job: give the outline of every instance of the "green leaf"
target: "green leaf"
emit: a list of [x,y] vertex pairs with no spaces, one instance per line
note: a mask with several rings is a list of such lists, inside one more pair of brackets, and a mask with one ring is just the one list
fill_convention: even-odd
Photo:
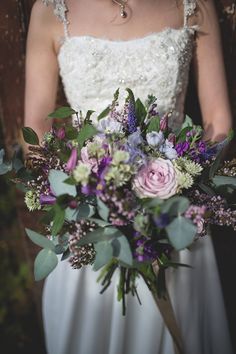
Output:
[[188,208],[190,204],[188,198],[181,196],[175,196],[169,199],[168,199],[162,204],[161,209],[163,213],[167,213],[171,216],[175,216],[179,214],[183,214]]
[[95,261],[94,264],[93,268],[96,272],[98,270],[105,265],[112,259],[113,255],[113,249],[111,243],[107,241],[101,241],[103,242],[99,242],[94,245],[96,253]]
[[72,140],[77,139],[78,134],[78,130],[74,127],[70,126],[67,126],[65,127],[66,131],[66,138]]
[[192,127],[188,126],[186,127],[180,131],[179,135],[178,135],[177,140],[178,144],[180,142],[182,142],[186,140],[186,133],[190,131],[191,129],[192,131]]
[[84,218],[88,218],[92,217],[95,213],[95,207],[89,204],[81,204],[77,209],[77,220],[84,219]]
[[69,207],[65,209],[65,219],[69,221],[76,221],[77,219],[77,210],[75,209],[69,208]]
[[34,265],[34,272],[35,280],[38,281],[43,279],[49,275],[54,269],[57,265],[58,264],[58,260],[56,255],[52,250],[48,249],[42,249],[38,254],[35,260]]
[[54,208],[54,214],[53,223],[51,233],[52,231],[52,235],[57,235],[61,229],[64,223],[65,217],[65,210],[60,207],[59,205],[55,205]]
[[168,238],[173,247],[178,251],[187,247],[194,241],[195,236],[197,232],[197,227],[188,219],[182,216],[179,216],[173,220],[166,228]]
[[106,117],[110,112],[111,110],[109,105],[108,107],[107,107],[98,115],[97,119],[98,121],[101,120],[101,119]]
[[102,241],[106,241],[114,239],[114,238],[122,236],[122,233],[117,229],[113,227],[107,227],[103,228],[101,227],[89,233],[88,234],[78,241],[77,245],[80,246],[90,243],[96,243]]
[[210,168],[209,173],[209,179],[213,179],[214,176],[219,168],[220,164],[221,164],[222,158],[225,152],[226,151],[222,150],[217,153],[216,158]]
[[122,262],[130,266],[134,265],[133,264],[133,259],[131,249],[129,243],[127,239],[124,235],[121,236],[112,240],[113,254],[113,256],[117,258]]
[[48,180],[49,178],[50,185],[53,192],[57,197],[61,195],[67,194],[74,197],[77,195],[76,187],[72,185],[70,185],[64,182],[68,177],[68,175],[62,171],[56,170],[50,170]]
[[3,163],[5,154],[5,150],[3,149],[1,149],[0,152],[0,165]]
[[23,127],[22,130],[23,135],[24,139],[25,142],[31,145],[39,145],[39,139],[36,133],[32,128],[28,127]]
[[142,124],[145,119],[147,112],[145,107],[141,101],[140,99],[137,99],[135,103],[135,114],[140,125],[141,124]]
[[91,116],[95,111],[93,110],[88,110],[85,118],[85,121],[89,121]]
[[208,186],[203,183],[199,183],[198,185],[202,190],[203,191],[209,195],[214,196],[215,194],[215,192]]
[[109,226],[111,225],[110,223],[100,219],[95,218],[91,217],[93,218],[89,218],[89,220],[97,224],[98,226],[103,227]]
[[148,198],[143,201],[142,204],[144,208],[154,208],[158,206],[161,206],[164,202],[164,200],[157,197],[153,198]]
[[4,163],[0,164],[0,175],[3,175],[11,171],[12,169],[12,163],[10,162],[6,162],[8,163]]
[[87,140],[92,138],[97,132],[96,128],[92,125],[87,123],[81,128],[78,134],[77,140],[80,145],[80,147],[83,147],[84,144]]
[[72,114],[76,114],[77,112],[70,107],[61,107],[57,109],[53,112],[48,115],[49,118],[54,118],[61,119],[70,117]]
[[220,186],[229,185],[235,188],[236,186],[236,177],[224,176],[215,176],[213,179],[213,184],[214,182],[215,186],[219,187]]
[[55,246],[54,243],[44,236],[32,230],[25,228],[26,233],[33,243],[34,243],[39,246],[43,248],[52,250],[53,251],[55,250]]
[[109,209],[98,197],[97,200],[97,204],[98,212],[100,216],[103,220],[107,221],[109,216]]
[[160,130],[160,120],[159,116],[154,116],[153,118],[152,116],[150,123],[149,122],[148,126],[146,130],[146,133],[149,133],[154,131],[157,132]]

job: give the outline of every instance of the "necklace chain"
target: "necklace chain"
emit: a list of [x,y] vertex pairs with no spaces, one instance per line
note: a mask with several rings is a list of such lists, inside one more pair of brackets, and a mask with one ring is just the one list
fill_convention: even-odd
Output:
[[125,8],[127,4],[128,0],[111,0],[115,3],[120,6],[120,16],[123,18],[127,18],[127,11],[126,13]]

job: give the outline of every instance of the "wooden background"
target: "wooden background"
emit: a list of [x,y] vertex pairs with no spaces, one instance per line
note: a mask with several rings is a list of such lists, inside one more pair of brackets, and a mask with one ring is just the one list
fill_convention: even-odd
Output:
[[[22,197],[14,193],[10,185],[5,179],[1,177],[0,182],[0,255],[1,259],[0,282],[0,334],[1,344],[4,354],[21,354],[33,353],[44,354],[44,348],[40,312],[40,301],[42,284],[35,284],[32,278],[32,262],[36,251],[32,244],[26,240],[23,225],[34,227],[31,216],[26,210],[22,202]],[[19,132],[23,122],[24,78],[25,45],[31,7],[34,0],[0,0],[0,139],[0,146],[4,145],[9,151],[19,139]],[[233,288],[234,274],[236,267],[236,242],[235,233],[219,228],[214,228],[213,236],[225,299],[229,322],[232,334],[236,325],[236,308],[235,304],[236,292]],[[219,20],[222,31],[222,39],[228,80],[228,84],[234,118],[236,118],[236,0],[215,0],[219,16]],[[198,121],[200,116],[198,104],[193,85],[188,92],[186,107],[187,112]],[[234,147],[230,150],[230,154],[235,154],[236,149]]]

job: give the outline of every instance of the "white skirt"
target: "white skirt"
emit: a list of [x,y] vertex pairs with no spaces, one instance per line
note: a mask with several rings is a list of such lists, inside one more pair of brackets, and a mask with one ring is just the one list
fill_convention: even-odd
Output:
[[[99,272],[94,272],[90,266],[77,270],[72,269],[67,261],[62,261],[47,279],[45,283],[43,295],[43,314],[46,344],[48,354],[174,354],[173,344],[169,333],[165,326],[150,292],[142,279],[138,279],[138,292],[142,303],[141,307],[135,297],[129,296],[127,303],[127,313],[125,317],[122,316],[122,305],[117,300],[117,285],[118,277],[114,279],[111,286],[101,295],[101,285],[96,282]],[[186,354],[233,354],[231,345],[219,277],[211,239],[208,236],[196,242],[191,251],[185,250],[179,253],[178,261],[193,266],[193,269],[188,268],[168,269],[167,283],[177,320],[181,329],[185,347]]]

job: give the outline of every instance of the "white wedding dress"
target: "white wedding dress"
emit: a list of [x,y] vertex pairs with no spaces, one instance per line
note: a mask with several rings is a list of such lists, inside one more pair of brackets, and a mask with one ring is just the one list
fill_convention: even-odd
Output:
[[[176,127],[183,121],[183,109],[189,69],[194,43],[194,34],[198,27],[188,27],[187,18],[193,14],[196,7],[196,0],[184,0],[184,12],[185,22],[183,28],[179,29],[166,28],[161,32],[149,34],[143,38],[124,41],[117,41],[89,36],[69,36],[64,0],[43,0],[46,4],[51,3],[58,18],[64,23],[65,37],[58,56],[60,71],[68,101],[75,111],[93,109],[100,113],[111,101],[115,91],[119,86],[122,93],[127,86],[134,91],[135,96],[145,100],[147,95],[152,93],[156,96],[160,113],[173,110],[171,126]],[[122,316],[121,304],[116,299],[116,282],[102,295],[98,294],[101,288],[96,282],[98,274],[89,267],[74,271],[66,260],[60,264],[46,280],[43,296],[43,313],[46,343],[48,354],[174,354],[172,340],[149,291],[142,280],[138,280],[138,290],[143,306],[139,305],[137,299],[130,296],[128,300],[126,317]],[[183,268],[168,270],[168,286],[178,322],[183,335],[186,354],[231,354],[232,352],[219,277],[211,240],[209,236],[198,241],[191,250],[180,251],[178,258],[180,262],[193,265],[193,269]]]

